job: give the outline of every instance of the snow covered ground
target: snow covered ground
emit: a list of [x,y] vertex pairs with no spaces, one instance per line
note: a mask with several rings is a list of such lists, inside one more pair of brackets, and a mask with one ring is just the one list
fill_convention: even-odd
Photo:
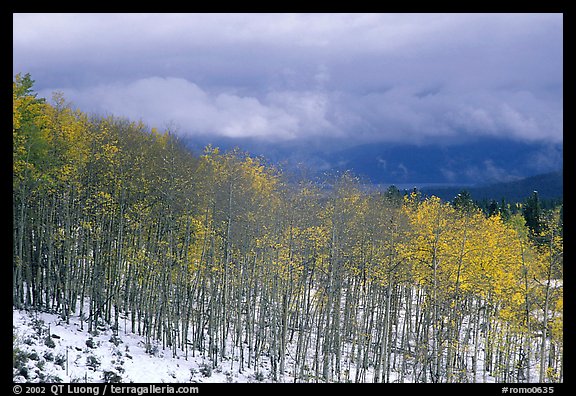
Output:
[[204,359],[200,356],[192,357],[190,351],[186,361],[184,351],[178,351],[178,357],[174,358],[170,349],[162,350],[161,344],[153,354],[146,352],[145,338],[121,331],[116,338],[109,326],[99,326],[97,335],[89,334],[86,326],[81,330],[79,318],[75,316],[70,318],[70,324],[64,323],[58,315],[45,313],[32,313],[13,309],[14,358],[19,362],[13,370],[13,382],[85,382],[89,383],[106,382],[162,383],[255,382],[269,382],[267,373],[248,369],[238,373],[238,363],[231,360],[220,361],[216,368],[212,369],[210,361]]
[[[13,382],[32,382],[97,383],[102,382],[145,383],[241,383],[272,382],[269,358],[262,358],[257,368],[245,368],[240,372],[238,357],[228,357],[218,362],[214,368],[211,361],[196,350],[195,357],[190,349],[186,359],[186,352],[178,349],[174,358],[172,348],[163,349],[161,344],[147,347],[145,338],[120,329],[116,337],[110,326],[103,323],[99,324],[95,333],[89,333],[85,322],[82,330],[79,316],[71,316],[67,325],[58,314],[31,312],[13,309],[13,355],[14,361]],[[342,368],[347,374],[343,381],[354,380],[357,366],[349,360],[351,345],[343,345]],[[295,382],[292,373],[295,353],[294,346],[289,344],[286,357],[286,371],[279,382]],[[397,371],[391,371],[389,382],[412,382],[412,374],[408,374],[402,381]],[[494,376],[478,371],[476,382],[497,382]],[[372,383],[374,373],[373,369],[367,371],[363,381]],[[538,368],[534,363],[531,367],[531,379],[537,378]],[[478,354],[478,368],[483,367],[484,355]],[[228,350],[232,349],[231,343]]]

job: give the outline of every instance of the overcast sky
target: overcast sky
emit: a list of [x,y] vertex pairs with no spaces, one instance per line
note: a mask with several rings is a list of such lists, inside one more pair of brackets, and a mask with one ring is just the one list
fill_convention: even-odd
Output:
[[75,106],[88,113],[111,114],[145,122],[152,127],[170,127],[182,134],[222,135],[228,137],[254,137],[272,141],[286,141],[305,138],[347,140],[363,143],[375,141],[431,141],[487,135],[503,135],[525,140],[563,141],[563,14],[13,14],[13,73],[30,72],[40,95],[50,99],[53,91],[61,91]]

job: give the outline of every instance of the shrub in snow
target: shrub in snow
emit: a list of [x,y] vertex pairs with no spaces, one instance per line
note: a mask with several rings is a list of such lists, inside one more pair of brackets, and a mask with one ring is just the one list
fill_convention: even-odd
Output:
[[103,372],[103,379],[105,383],[121,383],[122,381],[122,377],[117,373],[113,371],[106,370],[104,371]]
[[201,365],[200,369],[200,373],[205,377],[211,377],[212,373],[212,369],[211,365],[205,363]]
[[65,355],[61,354],[59,354],[55,357],[55,361],[54,359],[55,364],[60,366],[63,368],[65,368],[66,359]]
[[59,377],[55,375],[49,374],[47,374],[44,379],[44,382],[49,383],[61,383],[62,381],[63,380]]
[[255,380],[259,381],[260,382],[264,381],[264,376],[263,372],[259,371],[256,371],[254,375]]
[[55,348],[56,345],[53,339],[49,336],[47,336],[44,341],[44,343],[47,347],[51,348]]
[[112,335],[110,339],[109,338],[109,342],[113,343],[117,348],[121,342],[122,343],[121,339],[117,336]]
[[93,355],[89,355],[86,359],[86,365],[95,369],[100,365],[100,361]]
[[16,344],[13,349],[13,368],[18,369],[19,369],[24,366],[29,359],[28,354],[24,351],[20,350],[18,346]]
[[32,322],[32,326],[33,328],[36,332],[39,337],[41,336],[44,331],[45,327],[46,328],[44,320],[38,319],[34,319]]
[[18,372],[19,374],[20,375],[26,379],[30,378],[29,377],[29,373],[28,368],[29,367],[24,366],[20,367],[20,368]]
[[45,360],[40,360],[37,364],[37,368],[43,371],[45,366]]
[[39,359],[39,357],[36,351],[32,351],[34,352],[31,352],[28,356],[29,359],[34,361],[38,361]]
[[90,348],[95,349],[97,346],[93,339],[94,338],[90,338],[86,341],[86,345]]

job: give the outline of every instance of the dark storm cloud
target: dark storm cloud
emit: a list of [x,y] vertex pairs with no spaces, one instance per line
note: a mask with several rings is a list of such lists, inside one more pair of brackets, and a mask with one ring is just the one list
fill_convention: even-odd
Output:
[[180,132],[278,140],[314,138],[361,142],[407,140],[415,141],[483,135],[506,135],[520,139],[562,141],[562,23],[562,14],[552,14],[141,14],[14,14],[14,72],[30,72],[44,97],[54,90],[62,90],[68,99],[85,111],[106,112],[143,120],[155,126],[171,123],[177,125]]

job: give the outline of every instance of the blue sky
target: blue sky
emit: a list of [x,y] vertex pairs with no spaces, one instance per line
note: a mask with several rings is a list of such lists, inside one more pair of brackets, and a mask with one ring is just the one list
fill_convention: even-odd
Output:
[[159,128],[169,128],[180,134],[236,138],[252,138],[268,142],[293,142],[317,140],[363,144],[373,142],[430,142],[490,136],[504,136],[523,141],[563,142],[563,14],[47,14],[13,14],[13,73],[30,72],[41,96],[50,98],[53,91],[61,91],[76,107],[88,112],[129,117]]

